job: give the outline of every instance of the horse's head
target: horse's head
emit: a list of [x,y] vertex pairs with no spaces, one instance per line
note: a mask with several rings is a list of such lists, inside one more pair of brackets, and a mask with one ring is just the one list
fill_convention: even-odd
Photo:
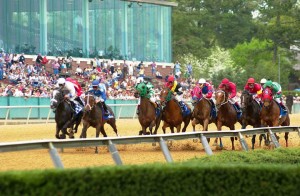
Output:
[[137,83],[136,90],[134,93],[134,96],[137,98],[141,97],[145,97],[147,94],[147,87],[145,83],[143,82],[142,82],[138,84]]
[[216,107],[219,108],[223,105],[227,103],[228,101],[228,92],[227,94],[224,90],[220,89],[215,92]]
[[96,101],[94,95],[90,94],[87,94],[84,98],[85,108],[84,106],[84,111],[87,112],[91,111],[92,108],[96,105]]
[[167,102],[171,100],[172,98],[172,91],[170,89],[166,88],[165,88],[161,90],[160,95],[160,100],[162,105],[165,106]]
[[242,109],[245,108],[250,105],[253,100],[253,96],[252,95],[249,91],[245,90],[244,90],[241,95],[241,107]]
[[54,110],[58,107],[59,103],[61,103],[64,99],[64,95],[62,91],[58,89],[54,89],[51,97],[50,104],[50,108]]
[[265,107],[269,107],[271,103],[272,99],[273,101],[273,96],[271,88],[267,87],[263,90],[262,94],[262,98],[263,106]]

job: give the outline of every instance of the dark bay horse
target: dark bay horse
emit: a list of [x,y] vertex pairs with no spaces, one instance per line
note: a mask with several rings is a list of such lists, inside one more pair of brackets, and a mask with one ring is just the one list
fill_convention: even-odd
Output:
[[[158,116],[156,115],[155,106],[150,102],[149,98],[145,97],[145,95],[137,90],[136,91],[134,94],[136,98],[140,98],[139,114],[138,115],[139,123],[140,123],[142,127],[142,131],[139,132],[139,135],[149,135],[149,133],[146,132],[146,129],[149,128],[150,134],[156,134],[157,134],[158,127],[159,128],[162,117],[162,111]],[[145,82],[144,84],[143,82],[137,85],[141,85],[141,88],[146,88]],[[153,126],[154,128],[155,126],[154,132],[152,133]]]
[[[176,101],[173,95],[171,90],[167,88],[163,88],[160,94],[160,99],[163,106],[163,114],[162,119],[164,122],[162,127],[164,134],[167,127],[170,127],[171,131],[171,133],[174,133],[174,127],[176,127],[178,134],[180,131],[182,122],[184,122],[184,127],[182,128],[182,132],[185,132],[188,125],[191,119],[192,114],[191,113],[185,116],[183,116],[181,109],[179,105],[178,101]],[[187,106],[190,111],[191,111],[189,107]]]
[[[252,128],[257,128],[261,127],[261,123],[260,114],[261,108],[258,102],[254,99],[253,100],[253,96],[249,91],[245,90],[244,90],[241,95],[241,103],[242,115],[241,119],[242,129],[244,129],[249,125],[254,127]],[[266,141],[266,137],[265,134],[261,134],[259,138],[260,142],[260,147],[261,145],[261,143],[263,137]],[[254,149],[254,147],[256,135],[253,135],[252,138],[252,149]]]
[[112,110],[109,106],[107,106],[108,112],[114,116],[111,118],[105,119],[103,115],[102,106],[97,103],[93,95],[91,94],[87,94],[84,99],[85,105],[84,111],[82,119],[83,126],[81,136],[79,137],[84,138],[86,138],[86,134],[87,130],[90,126],[96,128],[96,137],[99,137],[100,132],[102,133],[104,137],[108,137],[104,129],[104,124],[107,123],[113,128],[113,130],[116,134],[118,136],[116,124],[116,120],[114,114]]
[[[217,123],[216,122],[215,120],[212,116],[211,113],[212,109],[212,105],[209,100],[203,97],[195,103],[192,115],[193,119],[192,121],[193,131],[195,131],[195,128],[196,124],[201,124],[203,127],[203,131],[208,131],[208,125],[213,122]],[[210,138],[207,138],[207,139],[209,143]]]
[[[262,99],[263,105],[261,113],[260,112],[261,124],[264,126],[274,127],[279,126],[289,126],[290,124],[290,120],[288,112],[287,113],[286,115],[281,116],[280,113],[280,107],[277,103],[273,98],[272,90],[268,87],[264,89],[262,95]],[[286,132],[285,135],[286,147],[288,147],[288,132]],[[269,134],[267,140],[269,141]]]
[[[222,130],[222,126],[226,126],[230,128],[230,130],[235,130],[235,123],[238,122],[237,113],[234,107],[229,101],[228,93],[223,90],[220,89],[215,92],[216,106],[218,111],[216,120],[217,130],[220,131]],[[234,137],[231,137],[232,146],[232,150],[235,150],[234,141]],[[223,146],[221,138],[220,139],[220,147],[223,148]],[[217,143],[217,139],[219,138],[216,138],[215,141],[215,146]]]
[[[70,138],[74,138],[74,132],[77,133],[78,127],[81,121],[81,119],[83,114],[82,110],[76,117],[77,118],[73,118],[75,114],[71,106],[71,103],[64,98],[64,96],[66,92],[60,91],[62,90],[55,89],[53,92],[51,101],[50,106],[51,110],[52,108],[55,113],[56,131],[55,137],[59,139],[65,139],[67,134]],[[69,132],[68,133],[67,128],[71,128]],[[60,136],[59,134],[61,130],[62,134]],[[73,131],[73,129],[75,123],[75,127]]]

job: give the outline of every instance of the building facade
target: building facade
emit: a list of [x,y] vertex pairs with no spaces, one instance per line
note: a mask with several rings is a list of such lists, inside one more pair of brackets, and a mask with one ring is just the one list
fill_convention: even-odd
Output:
[[41,53],[42,55],[57,56],[89,57],[100,56],[104,58],[124,59],[142,61],[171,62],[172,58],[171,37],[171,21],[172,3],[159,3],[160,1],[109,0],[4,0],[0,0],[0,48],[11,53],[17,53],[34,54]]

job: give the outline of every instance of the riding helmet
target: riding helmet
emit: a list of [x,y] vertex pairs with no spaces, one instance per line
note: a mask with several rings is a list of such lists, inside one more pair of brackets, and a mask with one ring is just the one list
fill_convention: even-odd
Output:
[[57,81],[57,83],[58,85],[63,84],[65,84],[66,81],[65,78],[59,78]]
[[262,84],[264,84],[268,81],[264,78],[262,78],[260,82]]
[[203,84],[207,82],[206,81],[204,78],[200,78],[198,82],[199,84]]
[[222,84],[228,84],[229,83],[229,79],[225,78],[222,80]]
[[99,85],[99,81],[97,80],[93,80],[92,82],[92,86],[98,86]]
[[255,79],[253,78],[249,78],[247,82],[249,84],[254,84],[255,83]]
[[175,80],[174,75],[173,77],[172,75],[168,77],[168,82],[173,82]]

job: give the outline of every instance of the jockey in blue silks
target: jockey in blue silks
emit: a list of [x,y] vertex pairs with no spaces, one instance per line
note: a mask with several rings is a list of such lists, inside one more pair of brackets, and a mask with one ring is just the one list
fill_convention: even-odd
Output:
[[107,107],[105,103],[106,99],[107,99],[106,94],[106,90],[103,86],[103,85],[100,84],[99,80],[94,80],[92,83],[91,87],[90,87],[88,92],[94,95],[96,103],[101,103],[102,106],[104,110],[104,115],[108,116],[109,114]]

